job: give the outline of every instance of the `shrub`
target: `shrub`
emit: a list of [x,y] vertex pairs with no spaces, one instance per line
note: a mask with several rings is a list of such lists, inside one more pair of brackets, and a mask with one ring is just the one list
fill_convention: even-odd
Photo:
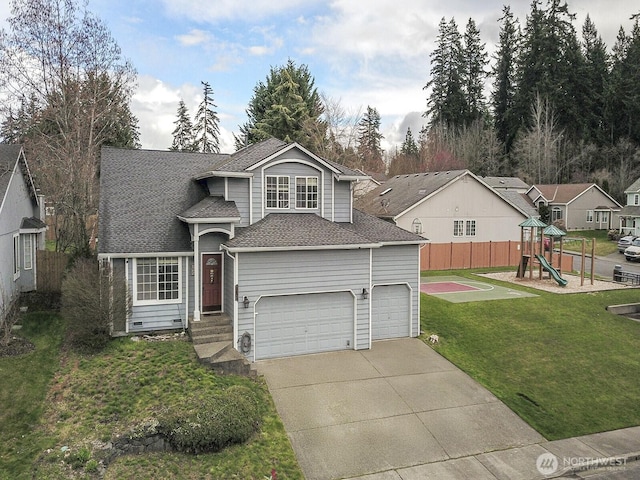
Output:
[[[176,450],[189,453],[216,452],[231,444],[242,443],[248,440],[257,430],[261,419],[255,396],[249,388],[241,386],[232,386],[222,393],[208,397],[188,411],[181,411],[167,412],[159,422],[158,430],[171,444]],[[191,405],[198,402],[184,402]]]
[[105,347],[109,340],[112,321],[116,315],[125,315],[128,308],[128,300],[124,279],[113,280],[107,268],[100,269],[98,263],[95,259],[77,258],[63,281],[62,288],[62,315],[66,318],[68,325],[67,339],[73,348],[88,352],[96,352]]

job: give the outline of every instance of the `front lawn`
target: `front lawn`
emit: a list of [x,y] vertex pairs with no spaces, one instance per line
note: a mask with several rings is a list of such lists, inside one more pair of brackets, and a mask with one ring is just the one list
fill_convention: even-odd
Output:
[[[640,290],[634,289],[592,293],[556,294],[528,289],[539,297],[454,304],[425,294],[421,295],[421,326],[426,335],[437,332],[441,341],[434,348],[485,386],[546,438],[551,440],[632,426],[640,424],[640,323],[610,314],[604,309],[607,305],[638,302],[640,298]],[[442,272],[474,278],[470,271]],[[507,284],[483,278],[482,282]]]
[[[220,376],[198,363],[191,343],[181,340],[161,342],[134,342],[127,338],[113,340],[103,353],[90,356],[80,355],[60,348],[62,320],[55,315],[43,314],[46,321],[27,319],[25,329],[36,344],[36,350],[21,357],[0,359],[0,372],[3,381],[0,414],[0,478],[27,478],[50,479],[69,478],[204,479],[231,478],[264,480],[274,468],[279,479],[299,479],[303,476],[265,383],[235,376]],[[123,456],[111,463],[102,478],[97,463],[98,449],[118,434],[124,433],[146,420],[154,418],[168,405],[189,407],[234,385],[240,385],[250,389],[255,395],[262,420],[259,431],[247,443],[228,447],[217,453],[197,454],[163,453]]]

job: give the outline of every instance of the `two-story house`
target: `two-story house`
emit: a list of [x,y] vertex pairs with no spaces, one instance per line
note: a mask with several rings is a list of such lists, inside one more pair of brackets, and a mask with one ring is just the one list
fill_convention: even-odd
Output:
[[370,348],[372,340],[419,335],[420,251],[424,238],[353,209],[353,184],[367,179],[364,175],[321,158],[297,144],[271,139],[230,154],[207,154],[106,148],[102,149],[99,221],[99,259],[110,264],[113,274],[125,278],[133,305],[124,324],[114,325],[114,331],[128,333],[188,327],[212,312],[224,312],[232,322],[234,339],[249,339],[233,345],[251,360],[336,350]]
[[626,199],[626,205],[622,208],[618,214],[619,220],[619,231],[624,234],[638,236],[640,235],[640,179],[638,179],[625,190],[624,192]]
[[19,293],[36,290],[37,280],[36,250],[44,248],[44,234],[46,226],[42,219],[44,215],[44,200],[35,187],[23,148],[19,145],[10,145],[2,144],[0,148],[0,312],[4,311],[8,302],[16,298]]

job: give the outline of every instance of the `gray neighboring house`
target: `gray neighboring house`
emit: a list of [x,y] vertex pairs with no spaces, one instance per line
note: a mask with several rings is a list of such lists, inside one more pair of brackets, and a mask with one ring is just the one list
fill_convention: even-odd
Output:
[[37,278],[36,249],[44,249],[44,234],[46,226],[42,219],[44,218],[44,201],[36,189],[27,162],[23,148],[19,145],[0,144],[0,312],[6,308],[5,302],[15,299],[19,293],[36,290]]
[[627,188],[624,192],[626,199],[626,205],[622,208],[618,214],[619,222],[619,232],[625,234],[640,236],[640,179],[637,179],[634,183]]
[[101,163],[101,192],[99,214],[99,259],[111,265],[113,274],[126,279],[133,306],[125,322],[112,328],[118,334],[188,327],[210,313],[222,312],[230,317],[235,339],[250,336],[250,349],[244,352],[249,360],[254,360],[336,350],[370,348],[372,340],[419,335],[420,247],[424,238],[353,209],[353,185],[368,178],[360,173],[321,158],[297,144],[270,139],[228,155],[103,148]]
[[532,185],[526,193],[535,206],[545,205],[549,207],[550,219],[551,223],[561,222],[566,230],[585,230],[612,229],[614,216],[619,214],[622,206],[595,183],[583,183],[581,184],[540,184]]

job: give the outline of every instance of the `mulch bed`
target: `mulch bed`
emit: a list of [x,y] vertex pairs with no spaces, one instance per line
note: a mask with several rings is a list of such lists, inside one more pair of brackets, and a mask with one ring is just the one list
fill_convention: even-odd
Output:
[[0,357],[19,356],[30,352],[35,349],[35,345],[28,340],[22,337],[17,336],[13,336],[7,346],[0,343]]

